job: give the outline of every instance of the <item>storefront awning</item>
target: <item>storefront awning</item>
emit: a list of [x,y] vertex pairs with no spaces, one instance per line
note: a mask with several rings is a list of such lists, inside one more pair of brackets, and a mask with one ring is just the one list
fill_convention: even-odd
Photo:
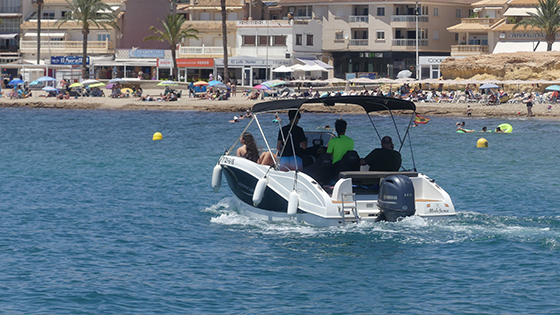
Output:
[[0,39],[13,39],[20,34],[16,33],[12,33],[10,34],[0,34]]
[[[536,51],[543,52],[547,50],[547,44],[544,40],[538,43],[538,41],[507,41],[503,42],[498,42],[494,49],[493,54],[500,53],[523,52],[531,52]],[[560,43],[554,42],[552,50],[555,51],[560,50]]]
[[[63,37],[67,34],[64,32],[47,32],[43,31],[42,33],[41,31],[41,37]],[[37,37],[37,32],[26,32],[24,35],[24,37]]]
[[537,9],[535,8],[508,8],[504,14],[504,16],[520,16],[518,17],[526,16],[530,16],[529,13],[532,13],[537,14]]
[[314,66],[312,65],[317,65],[327,70],[334,69],[333,66],[331,66],[327,64],[320,60],[313,58],[304,58],[300,57],[295,59],[307,65]]

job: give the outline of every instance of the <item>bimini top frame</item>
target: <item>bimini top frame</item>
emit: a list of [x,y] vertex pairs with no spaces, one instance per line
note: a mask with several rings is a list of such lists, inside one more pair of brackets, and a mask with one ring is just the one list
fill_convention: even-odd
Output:
[[298,110],[303,104],[323,104],[329,107],[333,106],[336,104],[351,104],[361,106],[367,113],[379,111],[408,110],[415,112],[416,108],[415,104],[411,101],[375,96],[339,96],[335,97],[331,97],[307,99],[279,100],[258,103],[253,106],[252,112],[255,113],[271,112],[285,110]]

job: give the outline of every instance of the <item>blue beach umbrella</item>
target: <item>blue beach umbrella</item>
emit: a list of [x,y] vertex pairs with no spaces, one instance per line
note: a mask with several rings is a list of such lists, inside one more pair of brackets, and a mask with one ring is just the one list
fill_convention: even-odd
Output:
[[56,81],[56,79],[48,76],[44,76],[42,77],[37,79],[36,81],[41,82],[45,82]]
[[551,85],[553,86],[549,86],[545,88],[545,90],[554,91],[560,91],[560,86],[558,85]]
[[26,81],[24,81],[20,79],[14,79],[12,80],[7,84],[13,86],[24,83]]
[[218,84],[223,84],[222,82],[215,80],[208,82],[210,87],[211,87]]

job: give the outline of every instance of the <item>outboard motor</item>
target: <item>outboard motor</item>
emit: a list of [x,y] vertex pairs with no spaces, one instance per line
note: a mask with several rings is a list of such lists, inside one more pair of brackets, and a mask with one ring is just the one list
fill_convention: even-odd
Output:
[[380,185],[377,204],[382,214],[381,215],[378,220],[385,220],[391,222],[397,221],[401,218],[414,215],[415,213],[415,197],[413,184],[410,178],[404,175],[390,175],[385,178]]

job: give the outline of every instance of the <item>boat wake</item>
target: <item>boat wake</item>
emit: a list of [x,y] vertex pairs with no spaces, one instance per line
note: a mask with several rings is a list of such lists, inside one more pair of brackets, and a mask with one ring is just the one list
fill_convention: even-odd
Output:
[[474,212],[460,212],[455,218],[437,221],[429,221],[417,216],[407,217],[398,222],[362,222],[341,227],[318,227],[292,221],[269,221],[252,218],[239,214],[238,210],[247,205],[234,198],[225,198],[216,204],[203,211],[216,215],[210,219],[212,223],[264,235],[293,236],[316,238],[351,237],[352,238],[362,236],[374,241],[385,242],[394,242],[402,244],[442,244],[484,242],[496,240],[502,240],[517,243],[531,243],[538,242],[543,246],[552,250],[560,249],[560,216],[552,217],[525,217],[495,216]]

